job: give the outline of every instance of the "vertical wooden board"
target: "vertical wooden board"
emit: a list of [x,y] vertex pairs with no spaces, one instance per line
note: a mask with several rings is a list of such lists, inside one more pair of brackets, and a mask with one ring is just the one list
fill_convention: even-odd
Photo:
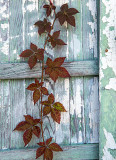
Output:
[[83,6],[82,13],[83,14],[82,21],[83,28],[82,32],[83,36],[83,47],[84,59],[89,60],[87,59],[91,60],[90,59],[98,58],[98,54],[97,49],[99,46],[97,46],[98,35],[97,31],[98,33],[97,26],[97,7],[99,7],[96,0],[87,0],[85,4],[85,1],[82,1]]
[[10,13],[9,20],[9,61],[12,62],[16,62],[20,61],[20,59],[18,55],[21,53],[23,46],[23,15],[22,4],[22,0],[18,0],[20,1],[9,1],[9,15]]
[[0,97],[0,133],[1,137],[0,140],[1,138],[0,143],[0,149],[8,149],[10,146],[10,142],[11,132],[9,132],[10,130],[11,125],[10,122],[11,111],[9,97],[9,81],[7,80],[3,81],[1,81],[0,84],[0,94],[1,92]]
[[10,121],[11,125],[11,131],[10,131],[11,133],[10,148],[20,148],[24,147],[23,137],[21,136],[23,136],[23,132],[13,131],[16,126],[19,122],[24,121],[24,116],[22,116],[26,114],[25,103],[25,85],[24,80],[11,80],[10,83],[10,89],[9,87],[10,93],[10,99],[11,115],[11,123]]
[[70,122],[69,107],[69,78],[61,79],[60,77],[55,84],[55,102],[59,102],[63,104],[67,112],[65,112],[61,113],[61,122],[60,124],[56,123],[56,134],[55,132],[56,138],[56,142],[60,144],[69,144],[70,142]]
[[4,0],[0,2],[0,61],[1,63],[5,61],[6,62],[8,62],[9,58],[8,54],[9,56],[9,2],[8,0]]
[[98,89],[99,91],[98,86],[99,86],[98,83],[98,78],[96,77],[92,78],[84,78],[84,99],[85,115],[85,134],[86,138],[85,142],[88,143],[98,143],[99,141],[99,96]]
[[83,86],[83,78],[78,78],[74,77],[70,79],[70,88],[69,93],[70,97],[69,101],[70,109],[70,130],[71,138],[70,136],[71,140],[71,144],[78,143],[84,143],[85,141],[85,130],[84,113],[84,107]]
[[114,0],[101,0],[100,3],[100,11],[101,9],[100,16],[100,79],[99,83],[100,93],[100,139],[99,144],[100,142],[99,152],[100,150],[99,158],[100,160],[104,160],[108,159],[115,160],[116,158],[116,108],[116,10],[116,1]]
[[68,24],[68,28],[67,26],[68,32],[67,34],[68,38],[67,46],[68,48],[68,60],[71,61],[83,60],[82,44],[82,1],[80,0],[76,1],[78,0],[71,1],[71,0],[69,2],[69,7],[74,8],[75,8],[81,13],[76,13],[78,14],[74,15],[75,19],[76,27],[74,27]]
[[[96,122],[99,122],[98,112],[99,113],[98,107],[99,109],[98,96],[98,78],[92,77],[84,77],[84,99],[85,117],[85,122],[86,134],[86,138],[85,142],[88,143],[97,143],[98,141],[98,137],[99,123]],[[84,60],[98,59],[98,46],[97,40],[99,39],[98,35],[98,31],[97,26],[98,20],[97,15],[98,15],[97,11],[98,11],[97,7],[99,7],[98,4],[99,3],[95,0],[87,0],[85,4],[84,0],[82,3],[83,3],[82,15],[83,14],[82,20],[83,30],[83,41],[82,39],[83,47],[83,54]],[[96,111],[95,118],[95,122],[93,119],[93,111]],[[97,95],[96,97],[92,94],[89,93],[93,92]],[[89,99],[93,101],[94,102],[89,101]]]

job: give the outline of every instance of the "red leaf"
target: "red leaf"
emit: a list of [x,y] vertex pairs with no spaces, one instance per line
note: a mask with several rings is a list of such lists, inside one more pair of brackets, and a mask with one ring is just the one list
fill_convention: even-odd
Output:
[[54,61],[54,65],[55,67],[59,67],[63,64],[66,57],[58,57],[60,58],[56,58]]
[[39,119],[34,119],[33,121],[33,125],[38,125],[36,124],[40,123],[41,120]]
[[31,70],[36,64],[37,62],[37,59],[35,55],[31,55],[33,56],[29,57],[28,63]]
[[49,103],[52,104],[54,101],[54,95],[51,93],[48,98]]
[[64,11],[68,9],[68,4],[66,3],[65,5],[64,3],[61,7],[61,11]]
[[33,123],[33,117],[32,117],[29,115],[24,115],[25,119],[25,121],[26,121],[32,125]]
[[66,18],[67,22],[71,25],[75,27],[75,20],[74,16],[69,16],[67,17]]
[[55,121],[60,124],[61,117],[61,113],[57,110],[53,108],[52,107],[51,116],[53,119]]
[[28,122],[24,121],[23,121],[19,123],[14,130],[15,132],[15,130],[20,131],[24,131],[30,127],[30,124]]
[[43,110],[43,116],[44,116],[50,113],[51,111],[51,107],[49,106],[45,106]]
[[57,45],[67,45],[63,40],[59,39],[57,39],[56,42]]
[[58,11],[57,16],[59,20],[60,25],[62,26],[66,20],[66,16],[62,14],[61,13],[60,11],[59,13]]
[[40,137],[40,133],[41,131],[39,127],[38,126],[34,126],[33,129],[33,133],[39,138]]
[[59,75],[58,74],[56,71],[52,71],[49,75],[50,79],[51,78],[55,83],[56,81],[57,80]]
[[53,153],[51,149],[47,148],[46,147],[44,154],[44,159],[49,160],[53,160]]
[[37,88],[37,84],[33,83],[29,85],[26,89],[32,91],[36,90]]
[[68,15],[74,15],[80,12],[74,8],[69,8],[67,11]]
[[50,137],[50,138],[46,140],[46,145],[49,145],[51,143],[52,139],[52,137]]
[[52,67],[52,63],[53,63],[52,59],[48,57],[46,63],[46,64],[48,67]]
[[31,56],[33,53],[34,52],[29,49],[28,49],[24,51],[18,56],[26,58]]
[[49,148],[53,151],[58,151],[56,152],[60,151],[63,151],[61,147],[56,143],[53,143],[49,145]]
[[41,104],[47,106],[51,105],[50,102],[46,101],[42,101]]
[[33,94],[33,98],[34,104],[35,106],[35,104],[40,98],[40,93],[39,89],[36,89]]
[[38,53],[36,54],[36,58],[41,61],[45,60],[44,59],[44,49],[38,49]]
[[47,95],[48,95],[48,91],[47,88],[43,87],[40,88],[40,89],[42,93],[42,94]]
[[63,67],[60,67],[56,69],[59,76],[60,77],[64,78],[69,77],[70,77],[70,75],[67,70]]
[[25,146],[31,141],[32,135],[32,129],[29,129],[25,131],[23,135],[23,141],[24,139]]
[[31,49],[35,52],[37,52],[37,46],[35,44],[31,43],[30,46]]
[[45,146],[45,142],[41,142],[37,143],[37,144],[41,146]]
[[53,33],[53,38],[56,39],[58,38],[60,34],[60,30]]
[[63,105],[59,102],[55,102],[53,105],[53,107],[57,110],[61,112],[66,112],[66,111]]
[[40,157],[40,156],[44,154],[46,147],[41,147],[37,149],[36,154],[36,159]]

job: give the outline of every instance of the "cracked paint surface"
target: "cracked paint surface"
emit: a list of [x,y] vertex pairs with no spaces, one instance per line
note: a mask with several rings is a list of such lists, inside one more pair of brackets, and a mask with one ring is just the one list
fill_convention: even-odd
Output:
[[100,42],[101,40],[100,47],[100,93],[101,115],[100,120],[101,118],[100,131],[100,159],[107,160],[114,160],[115,158],[114,152],[111,153],[109,150],[115,150],[116,148],[116,139],[114,135],[115,135],[116,127],[116,115],[115,117],[116,109],[116,60],[116,38],[115,40],[116,34],[116,14],[115,10],[116,6],[116,1],[114,0],[102,0],[101,3],[101,7],[100,26]]

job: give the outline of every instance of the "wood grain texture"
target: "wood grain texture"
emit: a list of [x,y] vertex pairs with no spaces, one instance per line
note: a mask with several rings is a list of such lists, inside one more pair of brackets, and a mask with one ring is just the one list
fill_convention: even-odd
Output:
[[[64,152],[54,152],[54,160],[77,160],[81,159],[85,160],[89,159],[89,160],[93,159],[92,160],[96,159],[97,160],[99,157],[98,144],[84,144],[82,145],[77,145],[67,146],[69,145],[65,146],[60,146],[63,148]],[[21,149],[17,150],[12,150],[4,151],[0,152],[0,159],[5,160],[9,160],[9,158],[10,156],[10,159],[15,160],[35,160],[35,158],[34,158],[36,154],[34,153],[36,153],[36,149]],[[41,160],[42,160],[42,157],[38,158]]]
[[[27,63],[8,63],[6,64],[0,64],[0,79],[16,79],[33,78],[40,78],[41,76],[41,64],[38,63],[31,71]],[[98,63],[97,61],[79,61],[75,62],[67,62],[62,65],[64,67],[68,70],[70,75],[73,76],[90,76],[97,75],[99,74]],[[49,76],[45,75],[43,75],[47,77]]]

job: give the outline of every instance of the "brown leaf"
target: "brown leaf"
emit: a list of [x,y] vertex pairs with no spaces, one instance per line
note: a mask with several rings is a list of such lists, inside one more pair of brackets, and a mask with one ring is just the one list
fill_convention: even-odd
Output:
[[42,101],[41,104],[47,106],[51,105],[49,101]]
[[65,4],[61,6],[61,11],[56,14],[56,18],[58,18],[60,24],[63,25],[66,20],[70,25],[71,25],[75,27],[75,20],[74,16],[71,16],[76,14],[80,12],[74,8],[68,8],[68,4]]
[[23,121],[19,123],[14,130],[15,132],[15,130],[20,131],[24,131],[30,127],[30,124],[28,122],[24,121]]
[[44,49],[38,49],[38,52],[36,54],[36,58],[41,61],[45,60],[44,59]]
[[54,32],[52,36],[55,40],[56,39],[60,36],[60,30],[55,32]]
[[34,119],[33,121],[33,125],[38,125],[36,124],[40,123],[41,119]]
[[37,59],[35,55],[31,55],[33,56],[30,56],[28,62],[30,69],[31,69],[36,65],[37,61]]
[[33,128],[33,132],[35,135],[36,136],[39,138],[40,137],[40,133],[41,131],[39,127],[38,126],[34,126]]
[[67,70],[63,67],[60,67],[56,69],[57,73],[58,73],[59,77],[66,78],[66,77],[70,77],[70,75]]
[[41,142],[37,143],[37,144],[41,146],[45,146],[45,142]]
[[26,58],[31,56],[33,53],[34,52],[29,49],[25,50],[18,56]]
[[40,88],[40,89],[42,93],[42,94],[47,95],[48,95],[48,91],[47,88],[43,87]]
[[63,40],[59,39],[57,39],[56,42],[57,45],[67,45]]
[[29,115],[24,115],[25,119],[25,121],[26,121],[32,125],[33,123],[33,117],[32,117]]
[[59,57],[55,59],[54,62],[54,67],[59,67],[63,64],[66,57]]
[[60,151],[63,151],[61,147],[56,143],[53,143],[49,145],[49,148],[53,151],[58,151],[56,152]]
[[25,146],[31,141],[32,135],[32,129],[29,129],[25,131],[23,135],[23,141],[24,139]]
[[46,140],[46,145],[49,145],[51,143],[52,139],[52,137],[50,137],[50,138]]
[[37,84],[33,83],[29,85],[26,89],[32,91],[36,90],[37,88]]
[[35,44],[31,43],[30,45],[30,49],[34,51],[35,52],[37,52],[37,46]]
[[66,112],[66,111],[63,105],[59,102],[55,102],[53,105],[53,107],[57,110],[61,112]]
[[75,27],[75,20],[74,16],[68,16],[67,18],[66,16],[66,21],[71,25]]
[[49,160],[53,160],[53,153],[51,149],[47,148],[46,147],[44,154],[44,159]]
[[43,116],[44,116],[50,113],[51,111],[51,107],[49,106],[45,106],[43,109]]
[[33,98],[34,104],[35,106],[35,104],[40,98],[40,93],[39,89],[36,89],[33,94]]
[[48,98],[48,101],[51,105],[54,101],[54,95],[51,93]]
[[54,71],[52,71],[49,75],[51,79],[55,82],[57,81],[55,80],[57,80],[59,75],[58,74],[56,70]]
[[40,156],[44,154],[46,147],[41,147],[37,149],[36,154],[36,159],[40,157]]
[[45,5],[42,7],[46,9],[47,18],[49,16],[50,16],[52,10],[55,10],[56,8],[51,2],[49,5]]
[[52,108],[51,112],[51,116],[53,119],[55,121],[60,124],[61,117],[61,113],[57,110],[53,108]]

